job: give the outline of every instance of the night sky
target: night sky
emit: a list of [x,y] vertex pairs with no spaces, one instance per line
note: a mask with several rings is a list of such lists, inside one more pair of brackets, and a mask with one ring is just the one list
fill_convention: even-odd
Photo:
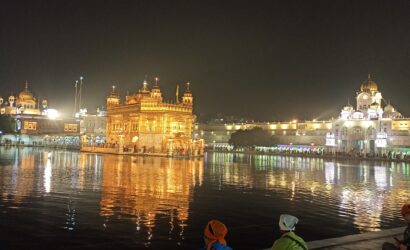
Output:
[[111,85],[116,84],[122,96],[128,91],[133,92],[140,88],[145,77],[151,84],[155,76],[159,76],[161,88],[167,99],[174,99],[176,85],[190,81],[194,96],[195,113],[202,119],[219,115],[232,115],[259,120],[322,119],[336,117],[349,97],[352,102],[357,91],[370,72],[384,97],[406,116],[410,115],[410,1],[391,0],[379,1],[329,1],[290,1],[151,1],[40,1],[2,1],[0,8],[0,95],[6,97],[12,92],[16,95],[23,87],[27,79],[34,95],[47,97],[51,106],[57,108],[66,113],[72,113],[74,92],[74,81],[81,76],[85,77],[83,93],[84,105],[91,111],[104,104]]

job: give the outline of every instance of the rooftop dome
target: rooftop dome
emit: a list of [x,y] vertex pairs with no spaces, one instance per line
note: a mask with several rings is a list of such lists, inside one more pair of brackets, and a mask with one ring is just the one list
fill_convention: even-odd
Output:
[[350,104],[350,100],[348,98],[347,103],[343,108],[343,110],[348,111],[353,111],[354,109],[354,107]]
[[343,107],[343,110],[348,111],[350,111],[354,109],[354,107],[349,103]]
[[186,84],[186,88],[184,94],[184,96],[192,96],[192,94],[190,90],[190,82],[187,82]]
[[119,98],[119,95],[117,91],[116,90],[116,86],[114,85],[113,84],[112,89],[109,96],[107,97],[112,98]]
[[385,112],[395,112],[395,110],[393,106],[389,104],[385,106],[384,111]]
[[24,90],[19,93],[19,99],[23,101],[24,100],[34,100],[32,93],[29,91],[28,86],[28,82],[26,81]]
[[370,73],[368,76],[368,79],[364,81],[361,85],[360,90],[363,92],[376,92],[378,91],[378,87],[376,83],[375,82],[371,80]]
[[155,79],[155,83],[152,88],[153,91],[156,92],[160,91],[160,88],[158,83],[159,79],[157,76]]

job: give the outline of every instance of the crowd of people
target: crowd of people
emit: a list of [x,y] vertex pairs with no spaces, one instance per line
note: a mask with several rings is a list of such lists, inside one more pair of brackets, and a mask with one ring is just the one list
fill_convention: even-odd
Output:
[[[297,217],[287,214],[281,214],[279,220],[279,228],[281,235],[279,239],[276,239],[271,248],[273,250],[307,250],[308,246],[302,237],[298,236],[295,232],[295,228],[299,220]],[[200,250],[233,250],[228,244],[225,238],[228,232],[228,229],[226,225],[220,221],[216,220],[210,220],[205,227],[203,237],[204,241],[204,245]],[[402,205],[401,214],[407,225],[405,230],[401,239],[395,238],[391,240],[395,242],[385,242],[381,247],[382,250],[410,250],[410,203]]]
[[406,153],[401,151],[387,150],[381,153],[366,153],[362,150],[355,149],[348,152],[342,152],[334,151],[318,146],[306,146],[300,147],[296,146],[278,147],[256,147],[258,146],[250,147],[237,148],[229,147],[209,147],[208,145],[207,149],[214,150],[220,152],[237,152],[262,154],[275,155],[294,156],[299,157],[318,157],[341,158],[366,159],[394,160],[403,161],[410,161],[410,152]]

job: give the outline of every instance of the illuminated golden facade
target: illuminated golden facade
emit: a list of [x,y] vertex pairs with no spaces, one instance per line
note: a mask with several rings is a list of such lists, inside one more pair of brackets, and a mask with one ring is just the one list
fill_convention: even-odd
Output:
[[[26,81],[24,90],[21,91],[18,96],[11,95],[5,100],[0,97],[0,114],[4,114],[13,115],[18,114],[41,115],[42,113],[40,109],[38,101],[31,92],[28,87],[28,82]],[[47,105],[47,101],[45,99],[41,102],[43,106],[43,109],[45,109]]]
[[203,154],[203,140],[193,140],[191,137],[193,124],[195,121],[196,117],[193,113],[193,96],[189,88],[188,82],[184,93],[180,102],[178,86],[177,88],[176,103],[164,102],[157,78],[155,84],[150,91],[147,87],[147,82],[144,81],[143,86],[138,92],[125,97],[125,103],[121,104],[119,95],[113,86],[112,91],[107,98],[107,116],[106,139],[107,147],[118,148],[118,153],[134,153],[172,155],[192,155],[194,156]]

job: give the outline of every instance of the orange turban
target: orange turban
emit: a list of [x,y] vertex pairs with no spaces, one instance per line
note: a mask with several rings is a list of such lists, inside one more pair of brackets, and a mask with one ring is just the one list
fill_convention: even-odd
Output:
[[226,226],[221,222],[217,220],[212,220],[210,221],[209,221],[204,230],[204,235],[210,242],[208,243],[207,250],[211,249],[213,244],[217,241],[222,244],[226,246],[226,242],[224,238],[228,232],[228,230]]

